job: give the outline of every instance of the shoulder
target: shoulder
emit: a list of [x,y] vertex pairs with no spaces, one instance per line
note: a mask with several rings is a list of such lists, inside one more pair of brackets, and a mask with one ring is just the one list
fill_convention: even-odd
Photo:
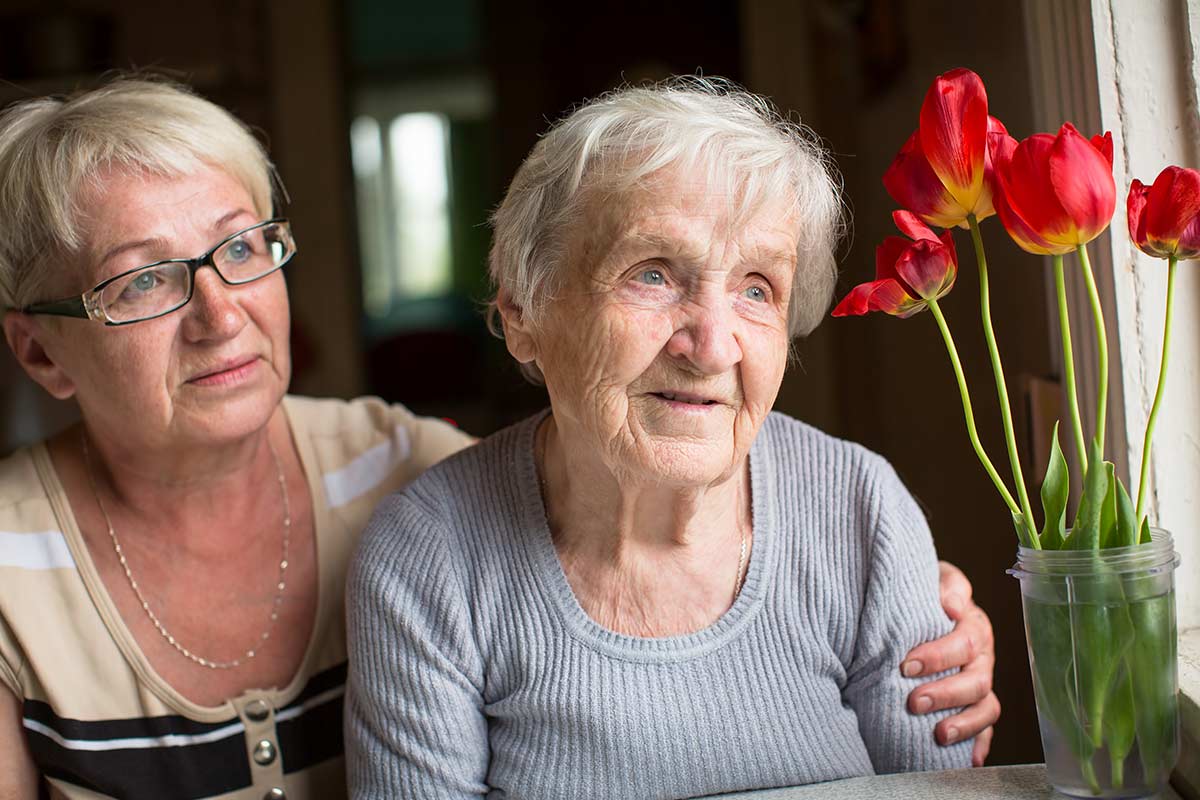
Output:
[[347,401],[339,399],[321,399],[287,396],[283,401],[294,430],[318,439],[337,438],[345,444],[347,450],[362,452],[380,443],[381,438],[398,439],[412,458],[429,465],[470,444],[473,438],[441,419],[415,415],[401,404],[388,403],[377,397],[362,397]]
[[823,540],[832,537],[859,543],[854,547],[869,553],[897,538],[922,544],[929,541],[928,526],[923,512],[891,464],[882,456],[861,445],[829,435],[807,424],[779,413],[771,413],[761,433],[767,453],[766,463],[777,487],[785,513],[803,519]]
[[830,435],[804,422],[779,412],[772,412],[764,423],[760,436],[764,434],[777,470],[803,470],[822,483],[830,485],[846,485],[848,481],[858,484],[857,488],[866,492],[880,491],[889,492],[902,485],[892,466],[884,457],[860,444]]
[[48,494],[36,468],[31,448],[23,448],[0,460],[0,519],[7,517],[15,507],[23,505],[31,501],[45,500]]
[[497,558],[508,542],[505,532],[520,524],[530,501],[529,485],[536,494],[536,470],[529,447],[540,414],[500,431],[434,465],[410,483],[382,500],[366,529],[357,560],[397,557],[416,548],[433,548],[464,564]]
[[352,504],[362,507],[353,513],[363,521],[381,497],[405,485],[429,467],[472,442],[471,437],[441,420],[417,416],[401,405],[387,403],[378,398],[368,397],[347,401],[332,399],[314,399],[288,396],[284,401],[284,408],[293,434],[307,467],[319,472],[328,506],[342,509]]

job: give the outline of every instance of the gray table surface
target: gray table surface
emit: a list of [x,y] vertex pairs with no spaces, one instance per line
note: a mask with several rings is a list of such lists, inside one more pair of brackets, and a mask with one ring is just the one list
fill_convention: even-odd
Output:
[[[1031,765],[991,767],[933,772],[920,772],[853,778],[798,787],[764,790],[720,795],[721,800],[1062,800],[1065,796],[1057,793],[1047,784],[1044,765]],[[1170,789],[1158,796],[1163,800],[1179,800],[1179,795]]]

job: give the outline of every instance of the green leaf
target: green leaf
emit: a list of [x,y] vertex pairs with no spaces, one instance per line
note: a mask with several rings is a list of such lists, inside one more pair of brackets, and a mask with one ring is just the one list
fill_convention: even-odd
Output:
[[1177,659],[1177,635],[1175,621],[1173,592],[1134,601],[1129,608],[1135,635],[1134,644],[1126,653],[1135,702],[1135,721],[1138,748],[1146,783],[1165,782],[1176,761],[1176,724],[1178,713],[1175,672]]
[[1139,544],[1144,544],[1151,543],[1152,539],[1148,519],[1143,519],[1139,539]]
[[1084,479],[1084,490],[1070,535],[1064,545],[1067,550],[1099,549],[1100,523],[1103,503],[1108,487],[1108,469],[1103,459],[1100,445],[1093,439],[1089,444],[1089,468]]
[[1051,451],[1046,473],[1040,492],[1045,516],[1045,523],[1040,535],[1040,542],[1044,550],[1061,550],[1066,533],[1065,520],[1070,486],[1068,468],[1058,440],[1058,424],[1056,420],[1053,433]]
[[1140,537],[1137,524],[1135,509],[1129,494],[1119,479],[1115,482],[1117,487],[1116,506],[1116,533],[1114,546],[1123,547],[1138,544]]
[[1108,749],[1110,758],[1112,783],[1114,788],[1122,788],[1124,781],[1124,763],[1133,746],[1135,735],[1135,723],[1134,698],[1131,678],[1126,659],[1111,687],[1103,718],[1103,737]]
[[1115,466],[1110,462],[1105,462],[1107,481],[1106,493],[1101,507],[1100,528],[1100,548],[1116,547],[1115,542],[1117,513],[1116,506],[1116,498],[1117,492],[1115,486],[1117,482],[1115,474]]

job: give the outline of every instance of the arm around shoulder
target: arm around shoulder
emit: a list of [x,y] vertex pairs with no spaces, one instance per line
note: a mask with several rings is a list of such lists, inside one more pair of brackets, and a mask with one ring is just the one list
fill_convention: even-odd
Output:
[[482,695],[483,671],[461,573],[451,557],[442,526],[428,510],[402,495],[391,496],[379,507],[366,530],[347,582],[347,631],[350,662],[345,721],[348,774],[352,798],[426,797],[431,798],[467,798],[485,795],[489,751]]
[[873,529],[863,533],[869,538],[866,588],[853,660],[844,694],[859,717],[859,727],[877,773],[970,767],[971,763],[971,741],[942,748],[934,741],[935,724],[954,710],[917,716],[907,711],[906,696],[921,680],[903,677],[899,667],[907,651],[917,644],[942,636],[952,627],[940,604],[937,558],[929,528],[918,506],[890,466],[881,460],[876,469],[872,519]]

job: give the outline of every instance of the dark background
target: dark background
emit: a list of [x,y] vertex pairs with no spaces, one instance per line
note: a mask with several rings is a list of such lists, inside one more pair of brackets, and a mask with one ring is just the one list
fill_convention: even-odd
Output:
[[[523,382],[500,343],[487,334],[478,308],[485,299],[486,218],[540,131],[579,101],[621,84],[685,73],[726,76],[764,94],[820,132],[837,157],[854,217],[854,237],[845,249],[840,293],[873,276],[873,248],[891,230],[891,203],[879,178],[916,123],[920,101],[934,75],[959,65],[976,69],[988,85],[991,108],[1019,138],[1033,133],[1026,38],[1019,4],[908,0],[712,0],[598,3],[577,8],[547,0],[355,0],[346,4],[323,0],[199,0],[169,4],[142,0],[0,1],[0,103],[96,85],[110,69],[153,69],[186,81],[254,126],[266,141],[292,198],[282,211],[292,219],[301,250],[288,271],[295,329],[296,393],[349,397],[372,392],[484,435],[544,405],[544,392]],[[798,346],[799,360],[786,377],[776,408],[879,451],[892,461],[927,513],[941,555],[966,570],[997,629],[996,687],[1004,708],[989,763],[1041,761],[1016,583],[1003,572],[1014,561],[1015,539],[1007,511],[976,461],[965,434],[956,386],[933,322],[927,314],[905,321],[879,316],[827,322]],[[438,297],[397,303],[383,319],[365,316],[349,129],[364,96],[401,90],[411,98],[447,86],[472,86],[486,102],[450,124],[452,288]],[[983,224],[991,264],[993,307],[1029,482],[1042,470],[1030,460],[1029,387],[1054,378],[1042,266],[1014,249],[994,219]],[[978,323],[977,284],[968,237],[958,233],[962,269],[956,290],[943,302],[963,357],[984,442],[997,465],[1005,461],[990,372]],[[71,418],[73,409],[53,402],[23,378],[5,349],[0,357],[0,453],[44,436]]]

